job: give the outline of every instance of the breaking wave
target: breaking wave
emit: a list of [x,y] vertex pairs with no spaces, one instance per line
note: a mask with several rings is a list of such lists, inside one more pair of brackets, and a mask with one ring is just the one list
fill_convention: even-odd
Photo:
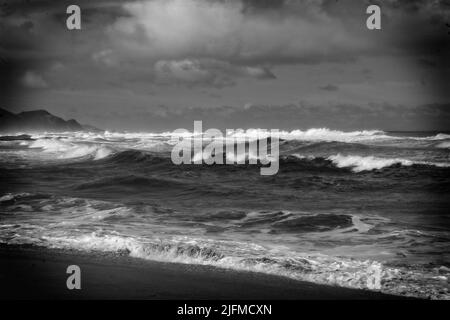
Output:
[[75,143],[67,140],[59,139],[39,139],[32,142],[27,146],[30,148],[37,148],[41,149],[45,152],[50,154],[54,154],[59,159],[65,159],[76,158],[89,157],[95,160],[99,160],[108,156],[114,152],[112,149],[106,146],[93,144],[85,144]]
[[437,148],[441,148],[446,149],[450,148],[450,141],[445,141],[447,142],[442,142],[436,145]]
[[[334,241],[338,242],[349,237],[398,237],[407,239],[428,236],[423,233],[402,230],[380,234],[376,231],[376,223],[385,223],[386,219],[364,215],[299,212],[285,210],[274,211],[223,212],[208,216],[206,224],[216,221],[219,225],[224,224],[233,228],[233,238],[220,237],[216,238],[197,230],[202,222],[199,216],[186,216],[185,220],[174,211],[166,212],[166,218],[175,217],[162,227],[160,223],[162,211],[146,206],[141,208],[105,201],[24,193],[13,194],[9,193],[0,197],[0,207],[3,220],[0,226],[0,243],[11,245],[30,245],[67,250],[79,250],[89,252],[103,252],[143,259],[179,263],[208,265],[237,270],[244,270],[284,276],[294,279],[344,287],[377,290],[387,293],[441,299],[450,298],[447,291],[442,290],[444,281],[450,274],[449,269],[439,266],[421,269],[416,266],[394,266],[369,258],[359,257],[355,258],[321,251],[299,251],[282,244],[277,244],[275,239],[281,234],[285,237],[304,234],[303,242],[315,237],[320,241],[327,241],[327,235],[333,234]],[[258,242],[258,234],[266,235],[271,241]],[[240,238],[237,232],[243,228],[248,237]],[[185,228],[186,223],[190,223],[191,228]],[[177,227],[174,222],[182,224]]]
[[432,137],[429,138],[432,140],[441,140],[450,139],[450,135],[448,134],[447,134],[440,133]]
[[449,167],[450,164],[446,163],[437,163],[421,161],[412,161],[412,160],[393,158],[395,159],[385,158],[381,158],[373,156],[358,156],[350,155],[346,156],[338,154],[328,157],[327,159],[332,161],[337,167],[342,168],[351,168],[355,172],[369,171],[376,169],[381,169],[395,165],[410,166],[415,165],[419,165],[441,167]]
[[[77,250],[92,252],[100,251],[114,253],[120,256],[124,255],[136,258],[156,261],[208,265],[229,269],[250,271],[283,276],[298,280],[337,286],[360,289],[379,290],[385,293],[440,299],[449,298],[444,292],[438,292],[431,284],[441,282],[442,274],[441,269],[429,269],[426,273],[399,267],[390,267],[374,260],[360,260],[329,256],[322,254],[293,254],[280,253],[267,256],[240,256],[228,254],[226,247],[221,248],[224,243],[218,243],[204,239],[181,237],[169,239],[141,239],[117,234],[105,234],[101,232],[74,236],[43,236],[39,239],[23,238],[17,238],[10,244],[19,244],[24,243],[51,248]],[[263,248],[256,244],[235,241],[225,244],[238,252],[245,252],[262,250]],[[425,281],[431,286],[427,289],[418,285],[418,281]],[[421,287],[421,291],[416,290]]]
[[[326,129],[281,131],[279,173],[271,177],[260,177],[259,165],[174,165],[169,155],[175,142],[170,133],[59,133],[34,136],[30,139],[5,141],[1,143],[0,169],[6,192],[23,192],[0,194],[0,242],[11,244],[31,244],[53,248],[111,252],[145,259],[200,264],[283,275],[296,279],[356,288],[374,288],[371,274],[381,274],[381,290],[388,293],[448,299],[448,226],[446,216],[449,168],[448,145],[450,136],[446,134],[431,135],[417,134],[364,131],[345,132]],[[235,137],[261,137],[258,130],[235,133]],[[245,160],[258,158],[250,152],[245,155]],[[29,194],[33,190],[41,190],[42,194]]]
[[[380,263],[368,260],[362,261],[331,257],[323,255],[305,256],[278,257],[252,256],[242,257],[224,254],[214,243],[194,238],[189,239],[155,240],[151,241],[114,234],[91,233],[77,236],[42,236],[40,240],[27,238],[22,240],[26,243],[50,248],[65,249],[73,249],[85,251],[94,251],[109,252],[147,260],[193,264],[210,265],[230,269],[252,271],[285,276],[290,278],[324,284],[363,289],[374,289],[371,278],[376,271],[387,281],[390,276],[390,270],[384,268]],[[228,244],[243,252],[259,247],[255,244],[241,243],[236,241]],[[15,239],[14,244],[20,244],[21,239]]]
[[[331,130],[327,128],[313,128],[306,130],[278,131],[279,138],[286,140],[324,141],[333,141],[348,142],[368,140],[376,139],[391,138],[384,131],[376,130],[368,130],[347,132],[336,130]],[[246,130],[238,130],[230,135],[228,137],[239,138],[245,138],[256,139],[270,136],[270,131],[259,129],[250,129]]]
[[450,167],[450,163],[441,163],[422,161],[416,161],[398,158],[386,158],[371,156],[347,155],[338,154],[327,157],[304,156],[297,154],[292,155],[302,161],[307,161],[326,165],[328,161],[338,168],[348,168],[357,173],[365,171],[379,170],[397,165],[404,166],[428,166],[444,168]]

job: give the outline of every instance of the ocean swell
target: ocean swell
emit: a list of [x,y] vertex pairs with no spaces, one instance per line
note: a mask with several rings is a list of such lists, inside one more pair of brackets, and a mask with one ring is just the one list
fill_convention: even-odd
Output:
[[366,171],[379,170],[397,165],[406,167],[417,166],[428,166],[440,168],[446,168],[450,167],[450,163],[439,162],[417,161],[398,158],[387,158],[372,156],[348,155],[337,154],[326,157],[318,157],[311,155],[306,155],[294,154],[291,156],[285,157],[284,160],[287,161],[293,157],[299,160],[299,163],[317,165],[329,168],[331,163],[336,168],[345,169],[349,169],[353,172],[357,173]]

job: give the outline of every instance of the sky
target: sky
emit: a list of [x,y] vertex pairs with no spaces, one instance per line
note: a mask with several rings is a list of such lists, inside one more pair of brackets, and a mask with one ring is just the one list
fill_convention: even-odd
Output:
[[[109,130],[156,131],[184,128],[192,129],[194,120],[203,120],[204,127],[229,128],[302,129],[322,127],[344,130],[372,129],[413,131],[424,130],[450,131],[450,2],[446,0],[367,0],[129,0],[74,0],[68,1],[26,0],[4,1],[0,3],[0,107],[14,112],[43,109],[66,119],[74,118],[81,122]],[[81,30],[68,30],[66,26],[66,9],[71,3],[81,7]],[[368,30],[366,9],[371,3],[381,7],[381,30]]]

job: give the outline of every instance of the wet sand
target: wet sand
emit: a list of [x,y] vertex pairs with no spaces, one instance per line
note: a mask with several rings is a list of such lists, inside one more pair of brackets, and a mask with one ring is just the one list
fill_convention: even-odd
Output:
[[[275,300],[288,299],[398,299],[402,298],[374,292],[321,285],[260,273],[225,269],[208,266],[149,261],[129,257],[97,252],[90,253],[22,246],[0,245],[0,299],[271,299]],[[81,269],[81,290],[68,290],[66,284],[67,276],[66,270],[69,265],[78,265]]]

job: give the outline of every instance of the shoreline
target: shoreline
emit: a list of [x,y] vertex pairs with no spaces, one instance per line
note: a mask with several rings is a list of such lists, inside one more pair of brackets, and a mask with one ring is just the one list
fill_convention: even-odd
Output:
[[[372,291],[331,286],[290,279],[286,277],[248,271],[239,271],[211,266],[152,261],[109,253],[99,252],[85,252],[73,250],[51,249],[33,246],[15,245],[2,245],[0,247],[0,299],[5,300],[28,299],[88,299],[188,300],[223,300],[228,299],[239,300],[248,299],[271,300],[332,300],[361,299],[365,300],[406,299],[406,297],[390,295]],[[81,290],[67,290],[66,281],[69,276],[66,272],[68,265],[78,265],[81,270]]]

